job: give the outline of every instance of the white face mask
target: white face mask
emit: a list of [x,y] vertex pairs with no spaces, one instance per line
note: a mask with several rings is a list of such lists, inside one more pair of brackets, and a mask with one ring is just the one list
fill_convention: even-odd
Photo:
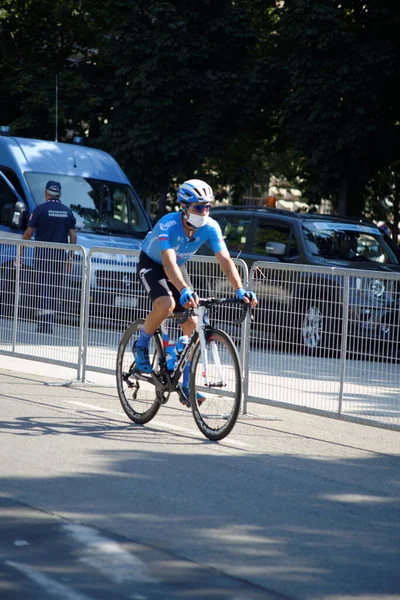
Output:
[[209,219],[209,215],[204,215],[189,213],[188,211],[187,215],[188,217],[187,221],[187,225],[190,225],[197,229],[198,228],[199,228],[207,223]]

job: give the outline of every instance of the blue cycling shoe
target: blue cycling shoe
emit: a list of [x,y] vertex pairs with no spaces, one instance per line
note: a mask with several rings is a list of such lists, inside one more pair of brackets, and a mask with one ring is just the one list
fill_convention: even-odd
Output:
[[143,373],[152,373],[152,368],[149,361],[149,351],[147,347],[137,346],[135,341],[133,345],[132,351],[135,359],[135,369]]
[[[180,403],[189,408],[191,407],[190,400],[190,390],[189,386],[183,386],[180,384],[178,384],[178,392]],[[199,406],[206,400],[206,396],[202,393],[197,391],[196,396],[197,402]]]

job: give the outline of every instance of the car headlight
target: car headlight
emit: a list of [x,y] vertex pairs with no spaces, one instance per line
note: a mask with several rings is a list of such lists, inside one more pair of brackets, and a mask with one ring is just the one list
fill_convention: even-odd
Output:
[[379,298],[381,298],[385,291],[385,284],[382,280],[378,279],[373,279],[369,281],[368,288],[369,293],[374,297]]

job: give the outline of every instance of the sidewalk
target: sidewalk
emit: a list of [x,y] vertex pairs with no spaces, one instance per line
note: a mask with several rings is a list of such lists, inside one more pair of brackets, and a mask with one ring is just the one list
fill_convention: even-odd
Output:
[[[7,356],[5,355],[0,355],[0,372],[7,371],[16,371],[22,374],[31,374],[41,377],[43,376],[46,381],[50,378],[65,383],[76,380],[77,370],[53,364]],[[115,387],[115,376],[100,373],[90,372],[87,378],[87,382],[102,386],[106,385]]]

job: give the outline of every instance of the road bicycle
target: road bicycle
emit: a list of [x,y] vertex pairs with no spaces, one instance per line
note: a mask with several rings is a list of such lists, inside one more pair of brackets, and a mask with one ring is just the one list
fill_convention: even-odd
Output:
[[[237,325],[243,322],[251,305],[234,298],[208,298],[199,300],[198,308],[172,314],[155,333],[150,340],[149,357],[152,368],[151,375],[136,371],[132,348],[145,321],[137,320],[126,329],[118,348],[116,371],[117,386],[119,398],[126,415],[136,424],[145,424],[155,417],[162,405],[167,403],[172,392],[182,395],[179,382],[187,361],[191,359],[190,376],[190,404],[196,424],[200,430],[209,440],[218,441],[227,436],[232,430],[238,417],[242,396],[242,372],[237,348],[231,337],[226,332],[211,326],[209,320],[209,312],[219,306],[241,305],[240,317],[232,322]],[[181,323],[190,316],[198,316],[196,328],[178,359],[172,372],[167,369],[165,350],[167,343],[165,331],[166,322],[175,319],[176,323]],[[197,392],[201,392],[205,399],[201,403],[197,401]]]

